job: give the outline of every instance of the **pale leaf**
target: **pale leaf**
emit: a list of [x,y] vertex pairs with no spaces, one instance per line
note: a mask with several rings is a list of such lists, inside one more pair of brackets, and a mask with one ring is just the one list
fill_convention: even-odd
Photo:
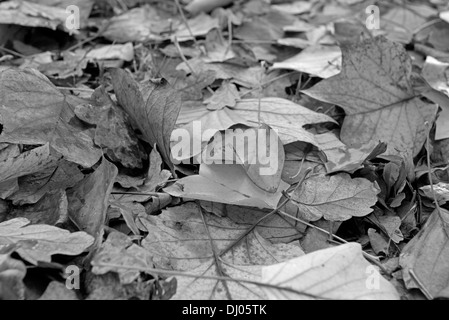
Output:
[[[379,273],[375,267],[370,265],[363,257],[361,246],[357,243],[348,243],[337,247],[319,250],[286,262],[270,266],[262,267],[262,280],[270,284],[289,287],[298,291],[313,295],[323,299],[362,300],[399,299],[399,295],[394,287],[385,279]],[[283,300],[310,299],[310,297],[297,293],[292,293],[270,288],[262,287],[270,299]]]

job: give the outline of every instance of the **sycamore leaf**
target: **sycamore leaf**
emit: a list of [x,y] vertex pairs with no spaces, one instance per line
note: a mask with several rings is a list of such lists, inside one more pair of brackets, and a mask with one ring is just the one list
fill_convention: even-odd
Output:
[[31,263],[36,265],[39,261],[44,262],[51,262],[51,256],[55,254],[71,255],[79,255],[94,243],[94,238],[84,232],[78,232],[70,233],[69,231],[52,226],[46,225],[29,225],[29,220],[25,218],[16,218],[0,223],[0,249],[11,244],[17,243],[19,247],[16,251],[22,258]]
[[434,298],[449,298],[449,235],[449,230],[448,226],[449,220],[449,212],[444,209],[440,209],[440,215],[436,209],[431,215],[422,229],[403,249],[400,256],[400,264],[403,269],[403,277],[407,288],[420,288],[429,299]]
[[[210,262],[206,262],[187,272],[199,276],[196,278],[179,276],[177,279],[178,284],[176,293],[172,298],[172,300],[253,300],[266,300],[267,296],[258,285],[243,283],[232,281],[219,281],[212,279],[206,279],[201,276],[217,276],[218,273],[214,265]],[[230,279],[244,279],[250,281],[260,281],[261,277],[261,266],[243,266],[226,263],[222,263],[222,270]]]
[[[187,204],[165,210],[158,216],[147,216],[146,219],[140,219],[150,234],[142,242],[142,246],[151,252],[155,263],[160,267],[178,270],[188,270],[196,268],[208,261],[212,260],[214,251],[218,254],[236,241],[246,229],[225,217],[221,218],[211,214],[201,212],[200,208],[194,203]],[[251,232],[244,240],[222,256],[221,260],[234,265],[267,265],[275,263],[304,254],[300,247],[294,244],[273,244],[263,238],[256,232]]]
[[323,217],[327,220],[334,221],[344,221],[354,217],[362,217],[367,215],[373,211],[372,207],[377,201],[377,195],[380,191],[373,183],[366,179],[362,178],[351,179],[349,175],[345,173],[341,173],[333,176],[317,175],[309,178],[295,191],[292,197],[293,202],[296,204],[306,220],[316,221]]
[[198,275],[198,279],[179,277],[180,282],[175,299],[189,298],[204,299],[229,299],[248,298],[255,299],[265,298],[262,292],[253,285],[235,283],[206,279],[201,279],[201,275],[222,276],[233,278],[260,279],[260,266],[281,262],[304,254],[300,247],[294,244],[273,244],[263,238],[255,230],[248,234],[245,238],[217,260],[214,259],[214,254],[218,255],[237,240],[246,229],[228,219],[205,213],[194,203],[190,203],[161,212],[160,216],[149,216],[141,221],[150,233],[142,242],[142,246],[148,250],[153,256],[154,262],[158,268],[172,269]]
[[[177,137],[183,137],[177,144],[177,149],[184,151],[180,154],[174,153],[173,156],[176,160],[181,161],[187,159],[200,153],[202,149],[202,143],[207,143],[216,132],[227,129],[236,124],[242,124],[247,126],[258,127],[258,122],[259,108],[260,106],[260,121],[275,130],[284,145],[292,142],[299,141],[310,143],[316,146],[319,146],[314,134],[304,129],[304,125],[328,122],[336,123],[332,118],[324,114],[318,113],[288,100],[280,98],[264,98],[260,99],[245,99],[239,100],[234,108],[225,108],[204,113],[201,118],[188,124],[181,128],[175,130],[171,138],[172,142],[179,140]],[[194,109],[192,113],[198,114]]]
[[413,155],[417,155],[426,139],[426,133],[429,128],[425,122],[431,123],[435,116],[437,109],[435,105],[423,102],[413,90],[411,82],[411,61],[408,55],[401,45],[393,43],[381,36],[373,39],[365,40],[359,43],[342,45],[343,59],[343,64],[341,73],[319,83],[310,89],[304,91],[307,95],[320,100],[336,104],[344,108],[346,114],[341,133],[341,139],[346,145],[365,144],[372,140],[385,142],[388,146],[387,154],[396,154],[405,150],[411,150]]
[[[273,243],[291,243],[295,240],[298,240],[305,233],[307,226],[287,217],[280,215],[272,215],[266,218],[261,222],[258,223],[255,229],[261,236]],[[248,228],[257,223],[257,222],[271,211],[269,209],[263,210],[255,208],[250,208],[241,206],[225,205],[225,215],[234,222]]]
[[[375,267],[371,265],[364,259],[360,243],[348,243],[335,247],[316,251],[292,260],[275,265],[262,267],[262,280],[267,283],[290,288],[326,299],[361,300],[399,299],[399,295],[393,285],[381,276]],[[311,299],[305,295],[283,291],[277,289],[262,287],[270,299],[286,299],[290,300],[297,299]]]

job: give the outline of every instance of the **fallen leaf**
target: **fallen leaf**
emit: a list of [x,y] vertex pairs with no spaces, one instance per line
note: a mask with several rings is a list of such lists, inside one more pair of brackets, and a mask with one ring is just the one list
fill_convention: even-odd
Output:
[[94,48],[86,53],[86,58],[92,60],[108,60],[117,59],[127,61],[132,61],[134,58],[134,52],[133,43],[129,42],[122,45],[120,44],[110,45],[106,45]]
[[297,188],[291,197],[293,201],[306,220],[315,221],[323,217],[327,220],[334,221],[344,221],[354,217],[362,217],[367,215],[374,209],[370,208],[377,202],[377,195],[380,191],[373,183],[366,179],[362,178],[356,178],[352,179],[347,173],[342,173],[331,176],[317,175],[305,180],[302,185]]
[[32,174],[41,170],[50,162],[51,162],[55,159],[50,156],[50,149],[48,144],[45,144],[44,146],[33,149],[29,151],[23,153],[16,157],[12,157],[7,159],[1,163],[0,176],[0,182],[27,175]]
[[204,102],[209,110],[217,110],[222,109],[225,107],[233,107],[236,105],[237,101],[240,97],[236,86],[228,81],[224,81],[220,87],[216,90],[212,96],[204,100]]
[[433,191],[431,186],[429,185],[421,187],[420,189],[425,196],[429,199],[433,201],[436,197],[437,202],[438,201],[439,205],[443,205],[447,202],[449,202],[449,183],[440,182],[438,183],[433,185]]
[[5,24],[15,24],[24,26],[49,28],[55,30],[60,26],[68,32],[78,33],[77,30],[68,30],[65,23],[69,15],[64,8],[56,6],[49,6],[42,4],[25,1],[5,1],[0,4],[0,21]]
[[[305,232],[306,226],[292,219],[276,214],[266,218],[258,224],[255,229],[262,237],[273,243],[290,243],[302,237]],[[270,211],[253,208],[229,205],[225,205],[225,213],[228,218],[239,225],[244,226],[248,228],[255,224]],[[217,202],[212,204],[217,205]]]
[[341,72],[342,54],[340,48],[336,46],[313,45],[315,46],[310,46],[302,51],[298,54],[284,61],[274,63],[271,69],[287,69],[307,73],[311,75],[326,79],[336,75]]
[[247,175],[253,183],[263,190],[274,194],[278,189],[281,179],[281,175],[284,165],[285,155],[282,143],[274,130],[266,125],[261,125],[259,128],[233,127],[232,131],[220,132],[213,136],[213,141],[208,144],[201,156],[201,163],[210,164],[239,164],[244,168]]
[[[350,147],[341,142],[333,132],[323,133],[324,134],[315,135],[315,138],[321,151],[325,153],[327,160],[325,164],[328,173],[332,173],[342,171],[352,173],[361,168],[363,163],[376,147],[376,142],[371,141],[365,145],[355,147]],[[379,150],[376,155],[380,154],[383,149]]]
[[188,20],[177,29],[174,35],[178,41],[186,41],[191,40],[196,37],[206,35],[210,31],[214,29],[219,28],[219,23],[218,18],[212,17],[208,15],[202,13]]
[[129,118],[127,114],[113,102],[102,85],[92,94],[93,103],[77,105],[74,112],[79,119],[85,122],[96,126],[94,141],[96,145],[102,147],[105,152],[110,159],[128,168],[142,168],[143,164],[142,162],[147,159],[146,152],[139,142],[137,137],[129,122]]
[[411,40],[417,30],[426,23],[428,18],[437,14],[437,11],[428,5],[422,4],[410,4],[406,7],[400,7],[402,6],[394,7],[385,14],[383,14],[380,18],[382,22],[382,29],[386,30],[388,38],[392,40],[407,43]]
[[76,164],[62,159],[54,159],[54,161],[49,162],[42,170],[19,178],[19,190],[7,198],[15,205],[19,205],[35,203],[48,193],[66,189],[72,187],[81,180],[82,180],[84,176],[81,172]]
[[399,44],[392,43],[383,37],[378,37],[371,40],[365,40],[359,43],[342,45],[343,57],[343,64],[341,73],[323,81],[311,88],[302,92],[316,99],[339,105],[345,109],[346,114],[341,133],[341,138],[344,143],[350,146],[354,144],[365,144],[372,140],[385,142],[388,146],[386,154],[396,154],[408,150],[412,150],[413,157],[418,154],[426,138],[426,134],[429,129],[424,123],[433,121],[436,113],[436,106],[422,102],[411,86],[411,61],[406,52]]
[[256,286],[244,283],[226,282],[200,278],[203,275],[234,277],[252,280],[257,280],[260,276],[260,265],[265,265],[295,257],[303,254],[299,246],[291,244],[271,244],[254,231],[247,236],[243,241],[221,257],[219,264],[215,263],[213,258],[214,252],[219,253],[238,238],[245,230],[226,218],[221,218],[208,214],[200,213],[200,209],[192,203],[165,211],[159,216],[149,216],[147,221],[142,221],[152,236],[145,238],[141,245],[154,255],[154,262],[159,267],[184,271],[199,276],[195,279],[185,279],[181,276],[178,277],[178,289],[174,299],[192,298],[201,299],[231,299],[244,298],[260,299],[265,297]]
[[108,205],[109,196],[118,171],[117,167],[103,158],[102,162],[96,170],[72,188],[67,191],[69,214],[71,221],[81,230],[95,237],[96,240],[100,240],[103,230],[103,226],[106,221],[106,213]]
[[70,233],[69,231],[52,226],[44,225],[31,225],[26,218],[16,218],[0,223],[0,249],[10,244],[17,243],[19,246],[16,252],[25,260],[35,265],[39,262],[50,262],[53,254],[60,254],[73,256],[81,254],[95,242],[93,237],[84,232],[78,232]]
[[25,300],[25,286],[23,280],[27,272],[26,266],[22,261],[11,258],[9,254],[0,254],[0,300]]
[[150,165],[143,185],[138,187],[139,192],[143,193],[147,193],[155,192],[158,187],[165,185],[171,176],[171,172],[162,168],[163,163],[161,157],[155,146],[150,153]]
[[68,206],[67,197],[65,191],[60,190],[56,192],[49,193],[41,198],[38,202],[32,205],[16,207],[10,212],[7,218],[9,219],[21,217],[29,220],[33,224],[39,224],[54,225],[68,223]]
[[279,98],[263,98],[261,99],[243,99],[238,101],[234,108],[227,108],[207,112],[198,119],[173,132],[171,140],[173,142],[181,139],[177,144],[177,150],[182,150],[181,155],[173,151],[173,158],[178,161],[188,159],[198,154],[202,151],[202,144],[207,142],[213,137],[216,132],[227,129],[236,124],[241,124],[252,127],[257,126],[260,114],[260,122],[265,124],[272,128],[278,135],[284,145],[297,141],[303,141],[314,145],[319,146],[314,134],[304,129],[304,125],[328,122],[336,122],[331,117],[311,110],[288,100]]
[[[400,256],[400,262],[403,272],[404,281],[408,289],[415,288],[421,289],[428,298],[449,298],[449,274],[447,271],[449,267],[448,225],[449,221],[449,212],[444,209],[440,209],[440,213],[444,221],[442,221],[437,208],[431,215],[422,229],[403,249]],[[416,277],[412,275],[411,270]]]
[[105,38],[115,42],[123,43],[132,42],[143,42],[151,40],[163,40],[165,37],[160,34],[170,31],[171,22],[166,18],[161,16],[156,9],[149,5],[145,5],[140,7],[132,9],[120,15],[111,18],[107,27],[102,34]]
[[376,255],[382,254],[385,255],[383,256],[388,255],[389,249],[389,244],[385,238],[373,228],[369,228],[368,231],[368,235],[370,242],[372,248]]
[[[160,267],[178,270],[190,270],[201,266],[204,262],[212,261],[214,251],[218,254],[234,242],[246,229],[226,218],[220,218],[210,214],[200,212],[200,208],[194,203],[190,203],[165,210],[158,216],[150,216],[141,220],[151,236],[147,236],[142,242],[142,246],[151,252],[154,259],[154,263]],[[272,244],[263,238],[256,232],[251,232],[244,240],[222,256],[221,260],[227,263],[235,265],[266,265],[286,260],[290,257],[296,257],[303,254],[301,248],[294,244]],[[207,230],[202,219],[206,220]]]
[[302,14],[307,12],[311,9],[313,4],[307,1],[296,1],[292,3],[283,3],[271,6],[272,8],[282,12],[284,13],[296,15]]
[[68,289],[66,285],[60,282],[53,280],[48,285],[45,291],[38,300],[58,300],[56,301],[65,300],[79,300],[78,298],[75,290]]
[[99,160],[102,154],[100,149],[94,146],[92,139],[84,128],[79,128],[71,121],[74,117],[70,102],[76,99],[61,93],[44,75],[33,69],[20,70],[15,68],[0,68],[0,121],[3,126],[3,131],[0,136],[0,142],[16,143],[34,145],[42,145],[48,143],[53,148],[64,156],[66,160],[75,162],[85,167],[91,167]]
[[275,209],[282,195],[281,191],[287,189],[288,185],[281,181],[277,192],[273,193],[262,190],[253,183],[240,165],[206,165],[204,164],[200,166],[199,175],[188,176],[180,179],[172,185],[163,189],[164,191],[173,196],[187,198],[210,201],[238,205],[263,208]]
[[[125,267],[128,266],[147,268],[152,268],[153,266],[151,254],[143,248],[133,243],[129,237],[119,232],[112,232],[101,246],[93,258],[91,264],[93,267],[92,271],[94,274],[101,275],[111,271],[118,273],[121,283],[126,284],[130,284],[140,276],[140,271],[134,270]],[[100,266],[104,263],[105,265],[110,264],[124,266],[123,268],[117,267]]]
[[145,139],[152,145],[157,144],[164,160],[173,169],[170,153],[170,136],[174,128],[181,106],[181,101],[179,96],[164,79],[159,83],[150,81],[143,86],[142,91],[140,91],[138,85],[126,71],[119,69],[111,69],[112,82],[119,102],[136,124],[141,131]]
[[186,10],[192,14],[196,14],[200,12],[208,12],[218,7],[222,7],[227,5],[233,2],[234,0],[194,0],[190,2],[185,6]]
[[446,94],[446,99],[444,99],[444,95],[441,99],[436,100],[431,98],[435,95],[429,98],[436,103],[438,103],[442,109],[442,111],[439,115],[436,121],[436,125],[435,140],[440,140],[449,138],[449,100],[447,96],[449,96],[449,86],[447,79],[449,72],[449,63],[441,62],[434,58],[430,56],[428,56],[423,67],[422,72],[423,77],[433,89],[439,91],[442,95]]
[[269,284],[287,287],[303,293],[293,293],[270,288],[262,287],[263,291],[267,294],[269,299],[280,300],[299,300],[311,299],[306,294],[313,295],[320,299],[365,300],[399,300],[399,295],[394,287],[385,279],[381,276],[377,269],[366,261],[363,256],[361,246],[356,243],[349,243],[331,248],[321,250],[275,265],[262,267],[262,280]]
[[[266,294],[262,291],[260,287],[254,284],[242,283],[231,281],[220,281],[202,278],[202,276],[217,276],[217,270],[210,262],[206,262],[194,269],[188,271],[189,274],[197,275],[197,278],[178,276],[178,285],[176,294],[171,298],[174,300],[188,300],[192,299],[201,300],[266,300]],[[227,263],[222,263],[223,272],[231,279],[242,279],[250,281],[260,281],[261,275],[261,266],[237,266]]]

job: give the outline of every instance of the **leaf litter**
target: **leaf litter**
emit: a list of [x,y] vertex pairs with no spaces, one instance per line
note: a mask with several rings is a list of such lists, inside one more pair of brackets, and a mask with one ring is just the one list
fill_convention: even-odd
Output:
[[[79,28],[69,29],[64,2],[49,0],[40,5],[37,1],[3,1],[0,5],[0,173],[0,299],[8,299],[203,299],[386,299],[449,298],[447,270],[449,154],[447,129],[449,44],[445,40],[449,8],[444,2],[428,1],[413,5],[379,4],[381,24],[378,30],[367,30],[364,1],[170,1],[136,2],[73,1],[80,9]],[[63,279],[66,266],[82,270],[82,291],[68,291],[60,280],[43,282],[27,270],[30,265],[44,272],[57,271]],[[272,153],[278,167],[269,175],[260,174],[266,166],[257,156]],[[242,150],[224,139],[231,129]],[[274,140],[268,140],[260,130],[273,132]],[[368,288],[370,280],[377,279],[376,286]],[[40,285],[38,294],[29,284]],[[219,159],[227,163],[206,162]]]

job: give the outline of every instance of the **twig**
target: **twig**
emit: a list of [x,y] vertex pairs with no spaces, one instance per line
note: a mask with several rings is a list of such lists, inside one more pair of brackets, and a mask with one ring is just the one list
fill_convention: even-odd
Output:
[[164,195],[167,193],[149,192],[144,193],[136,192],[112,192],[109,194],[116,195],[128,195],[145,196],[159,196]]
[[179,0],[175,0],[175,3],[177,7],[183,21],[191,37],[192,37],[196,47],[201,50],[198,41],[197,41],[195,36],[194,36],[192,31],[184,14],[181,6],[179,2]]
[[174,36],[174,43],[177,50],[182,60],[187,66],[193,75],[197,78],[198,78],[198,76],[194,70],[191,66],[183,53],[176,36]]
[[[218,273],[220,277],[224,277],[226,275],[225,274],[221,265],[220,259],[219,255],[218,255],[209,229],[204,217],[204,212],[198,200],[197,202],[197,206],[204,226],[206,230],[213,255],[213,259],[216,266],[217,273]],[[226,294],[227,298],[231,300],[232,298],[230,295],[230,291],[228,287],[226,282],[223,282],[223,285],[226,290]]]
[[12,50],[6,48],[2,46],[0,46],[0,50],[5,52],[16,56],[21,58],[25,59],[28,57],[24,55]]
[[60,90],[64,90],[79,91],[89,92],[93,92],[95,91],[94,89],[86,88],[67,87],[63,87],[57,86],[56,88]]

